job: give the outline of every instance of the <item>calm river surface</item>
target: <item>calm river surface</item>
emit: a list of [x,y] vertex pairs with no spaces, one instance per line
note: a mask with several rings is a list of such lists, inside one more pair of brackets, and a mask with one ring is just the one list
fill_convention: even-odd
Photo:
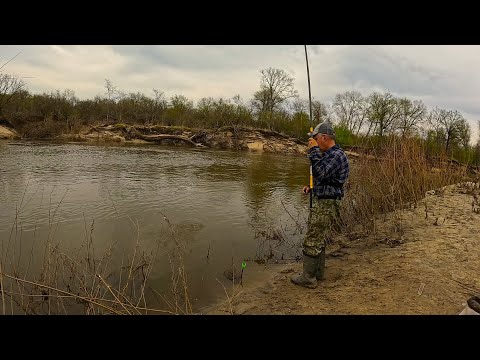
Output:
[[[251,261],[273,256],[270,260],[295,257],[302,238],[297,225],[304,226],[308,208],[308,197],[301,194],[300,187],[308,182],[309,166],[307,157],[227,151],[219,151],[150,145],[97,145],[42,142],[0,141],[0,240],[4,255],[9,241],[15,243],[15,254],[9,249],[8,256],[24,266],[31,253],[37,269],[44,255],[42,247],[49,235],[67,252],[80,248],[85,242],[86,235],[91,233],[96,252],[100,254],[106,250],[109,244],[115,243],[115,260],[121,265],[122,253],[132,252],[139,238],[139,249],[144,252],[161,243],[161,251],[156,260],[156,265],[150,277],[150,284],[160,293],[167,293],[171,285],[171,266],[167,256],[168,250],[174,247],[172,232],[185,244],[185,268],[188,275],[188,286],[193,308],[197,311],[219,299],[226,298],[222,285],[230,284],[223,274],[233,262],[238,265],[244,260],[249,261],[245,273],[257,264]],[[272,230],[282,235],[289,244],[272,248],[265,240],[265,234],[274,234]]]

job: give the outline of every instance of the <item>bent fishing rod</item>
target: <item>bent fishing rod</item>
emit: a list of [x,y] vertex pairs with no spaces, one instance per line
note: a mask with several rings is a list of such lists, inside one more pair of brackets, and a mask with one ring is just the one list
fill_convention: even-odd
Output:
[[[311,91],[310,82],[309,67],[308,60],[307,47],[308,46],[304,45],[305,51],[306,60],[307,76],[308,81],[309,99],[309,110],[310,128],[310,132],[313,132],[312,115],[312,110]],[[313,204],[313,180],[312,165],[310,165],[310,208],[312,208]]]

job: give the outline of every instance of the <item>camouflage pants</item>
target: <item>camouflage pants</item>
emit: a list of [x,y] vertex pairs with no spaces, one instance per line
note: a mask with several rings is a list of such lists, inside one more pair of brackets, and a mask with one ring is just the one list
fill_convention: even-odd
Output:
[[318,256],[325,249],[326,241],[331,235],[333,230],[338,229],[340,212],[340,200],[330,199],[314,199],[309,215],[308,222],[308,230],[303,243],[303,253],[310,256]]

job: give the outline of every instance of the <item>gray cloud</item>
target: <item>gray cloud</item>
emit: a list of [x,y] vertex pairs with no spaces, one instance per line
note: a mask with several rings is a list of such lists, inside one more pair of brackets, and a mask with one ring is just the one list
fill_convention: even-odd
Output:
[[[2,71],[35,78],[25,79],[32,92],[48,92],[58,89],[73,89],[80,98],[87,98],[104,93],[105,78],[110,79],[120,89],[126,92],[142,92],[151,96],[153,87],[165,92],[167,96],[182,94],[196,101],[203,97],[231,97],[239,93],[245,101],[250,99],[259,86],[260,70],[269,67],[281,68],[294,76],[296,87],[301,97],[308,98],[304,45],[207,45],[147,46],[143,45],[87,46],[82,45],[70,46],[39,45],[16,46],[0,46],[0,58],[3,63],[20,51],[20,55],[5,67]],[[366,95],[374,91],[389,91],[398,96],[423,100],[429,108],[437,107],[460,110],[470,121],[475,135],[477,131],[476,123],[480,116],[480,106],[477,101],[480,94],[479,68],[480,60],[480,46],[368,46],[338,46],[308,45],[312,95],[318,100],[329,101],[338,93],[348,90],[357,90]]]
[[444,76],[440,73],[404,59],[398,59],[381,49],[372,47],[352,47],[343,50],[339,63],[339,68],[337,72],[337,76],[355,85],[368,89],[381,89],[393,92],[399,95],[407,95],[422,96],[430,94],[437,89],[444,78]]

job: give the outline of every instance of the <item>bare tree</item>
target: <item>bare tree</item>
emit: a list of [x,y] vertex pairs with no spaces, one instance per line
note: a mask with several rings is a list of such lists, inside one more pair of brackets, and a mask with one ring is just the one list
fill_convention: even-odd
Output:
[[107,123],[109,122],[112,110],[111,108],[115,102],[115,95],[116,89],[115,87],[109,79],[105,79],[105,84],[106,92],[108,100],[107,111],[107,120],[106,118]]
[[427,109],[423,102],[418,100],[412,101],[406,98],[401,98],[403,99],[398,99],[397,104],[399,108],[399,115],[396,121],[395,127],[400,133],[402,137],[409,136],[423,123],[427,114]]
[[254,106],[261,112],[267,111],[271,113],[279,108],[284,101],[290,98],[294,98],[298,96],[297,92],[294,88],[294,78],[287,74],[284,70],[272,68],[261,70],[261,79],[260,90],[254,94],[253,101]]
[[466,119],[463,118],[459,120],[458,127],[458,134],[459,140],[461,144],[464,148],[466,151],[470,146],[471,133],[471,129],[470,125]]
[[297,132],[299,133],[305,131],[306,125],[311,123],[309,115],[309,104],[308,99],[296,98],[292,100],[294,101],[289,102],[291,113],[291,119]]
[[24,81],[16,76],[2,73],[0,73],[0,117],[2,114],[2,112],[5,106],[11,101],[14,96],[22,91],[26,85]]
[[366,115],[365,106],[365,98],[357,91],[348,91],[341,94],[337,94],[333,102],[333,109],[339,121],[339,124],[345,127],[353,133],[358,134],[364,123]]
[[448,153],[457,142],[460,138],[460,133],[463,121],[465,120],[461,114],[456,110],[452,110],[448,111],[443,109],[436,108],[431,111],[429,116],[428,121],[437,135],[437,141],[443,140],[442,141],[445,145],[445,151]]
[[443,125],[446,135],[446,149],[447,153],[452,147],[460,138],[460,130],[461,124],[464,119],[462,115],[456,110],[451,110],[447,112],[446,116],[441,119],[441,124]]
[[167,105],[167,99],[166,101],[164,92],[154,88],[153,90],[154,94],[154,99],[156,104],[162,106],[166,107]]
[[71,121],[72,116],[74,111],[74,108],[78,101],[73,90],[67,89],[62,92],[61,93],[59,89],[54,92],[51,92],[50,96],[52,109],[51,108],[53,120],[65,122],[68,129],[71,130],[73,125]]
[[[117,108],[115,105],[119,102],[127,98],[128,96],[126,93],[118,89],[113,84],[109,79],[105,79],[105,85],[108,102],[107,109],[107,123],[113,117],[117,121],[122,121],[122,113],[121,108]],[[113,110],[118,110],[115,117]]]
[[155,114],[153,119],[151,120],[155,121],[159,121],[162,118],[168,107],[168,101],[165,96],[165,93],[157,89],[153,89],[154,95],[154,100]]
[[309,105],[308,100],[300,98],[295,98],[290,104],[291,111],[295,114],[305,113],[308,117],[309,111]]
[[203,121],[206,123],[212,116],[214,110],[215,100],[211,97],[205,97],[200,99],[197,103],[196,109],[197,109],[196,113],[199,120]]
[[170,103],[172,107],[183,111],[184,110],[188,110],[193,108],[193,102],[183,95],[173,95],[170,99]]
[[332,118],[328,115],[331,115],[331,109],[325,104],[318,100],[312,100],[312,113],[313,121],[316,125],[317,124],[321,122],[328,122],[332,123]]
[[252,110],[261,113],[266,112],[268,107],[269,107],[268,102],[268,92],[265,90],[260,89],[262,90],[256,91],[253,98],[251,101],[251,106]]
[[368,102],[369,104],[367,112],[368,116],[368,121],[370,122],[369,133],[373,126],[373,131],[375,132],[381,137],[388,131],[392,130],[394,122],[400,116],[400,110],[397,99],[392,94],[388,93],[382,94],[375,92],[368,97]]
[[112,80],[106,79],[105,80],[105,84],[106,92],[108,100],[113,101],[115,101],[115,94],[117,90],[116,88],[111,81]]

